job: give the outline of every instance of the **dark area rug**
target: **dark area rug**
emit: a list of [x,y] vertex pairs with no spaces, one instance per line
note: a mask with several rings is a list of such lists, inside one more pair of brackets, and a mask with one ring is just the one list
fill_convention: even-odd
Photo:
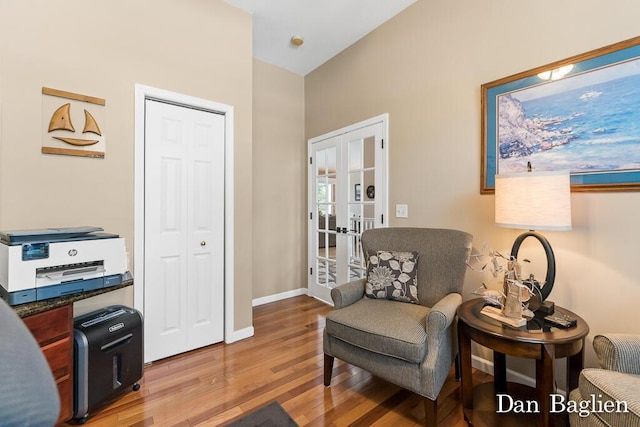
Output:
[[280,405],[279,403],[274,401],[265,406],[254,411],[228,424],[227,427],[298,427],[298,425]]

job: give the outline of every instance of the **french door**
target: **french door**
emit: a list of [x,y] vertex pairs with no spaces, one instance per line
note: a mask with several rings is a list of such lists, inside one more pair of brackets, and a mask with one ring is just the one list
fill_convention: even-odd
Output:
[[310,140],[309,141],[309,276],[308,286],[310,295],[331,303],[330,290],[336,286],[365,276],[366,266],[360,243],[361,232],[371,228],[387,226],[387,158],[388,142],[386,137],[388,118],[386,114]]

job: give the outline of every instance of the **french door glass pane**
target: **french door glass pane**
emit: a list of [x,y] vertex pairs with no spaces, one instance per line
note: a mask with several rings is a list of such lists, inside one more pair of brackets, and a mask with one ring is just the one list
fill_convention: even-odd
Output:
[[368,169],[363,171],[363,196],[362,201],[375,201],[375,193],[373,198],[369,197],[367,190],[370,186],[374,186],[374,194],[375,192],[375,169]]
[[327,252],[328,248],[327,241],[328,243],[327,234],[328,233],[320,232],[318,234],[318,249],[317,256],[320,258],[325,258],[325,260],[328,256]]
[[363,169],[375,168],[375,138],[372,136],[364,139],[364,148],[363,146],[364,151],[363,158],[364,156]]
[[365,259],[360,242],[360,235],[355,234],[349,237],[350,240],[349,245],[350,258],[349,263],[349,280],[356,280],[365,277],[366,272],[366,268]]
[[363,168],[362,157],[362,139],[358,139],[349,142],[349,170],[359,170]]
[[[337,203],[336,202],[336,176],[334,172],[333,174],[329,174],[327,178],[327,201],[333,204]],[[330,209],[329,213],[335,213],[335,208],[331,206],[331,211]]]
[[362,188],[361,171],[355,172],[349,172],[349,202],[358,202],[362,200]]

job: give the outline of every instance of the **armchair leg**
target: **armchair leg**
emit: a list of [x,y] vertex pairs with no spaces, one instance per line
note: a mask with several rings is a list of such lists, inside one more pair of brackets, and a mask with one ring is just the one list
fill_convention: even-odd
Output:
[[427,427],[437,427],[437,400],[432,400],[428,398],[424,397],[423,400],[424,400],[425,414],[426,414],[425,425]]
[[324,356],[324,384],[326,387],[330,386],[332,376],[332,372],[334,360],[334,356],[330,356],[325,353]]
[[455,371],[455,380],[458,382],[462,381],[461,380],[460,361],[460,357],[458,352],[455,357],[454,363]]

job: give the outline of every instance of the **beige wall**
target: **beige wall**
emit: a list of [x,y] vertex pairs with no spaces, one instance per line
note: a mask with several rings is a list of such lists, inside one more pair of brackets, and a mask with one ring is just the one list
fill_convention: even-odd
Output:
[[254,60],[253,141],[253,299],[269,296],[306,287],[306,190],[305,182],[306,170],[306,143],[304,137],[304,77],[258,60]]
[[[252,20],[250,15],[221,1],[201,0],[179,0],[96,1],[68,0],[64,2],[5,0],[0,6],[0,229],[32,228],[58,226],[97,225],[125,237],[129,254],[133,258],[134,214],[134,84],[139,83],[234,106],[235,122],[235,323],[235,330],[251,327],[252,235],[252,196]],[[107,139],[106,156],[104,160],[41,154],[41,90],[44,86],[106,99],[106,123],[103,127]],[[78,304],[76,312],[114,302],[132,304],[132,290],[114,292],[111,296]]]
[[[485,241],[497,249],[508,252],[519,231],[496,228],[493,222],[493,195],[480,196],[480,88],[481,84],[639,35],[637,18],[640,14],[640,3],[633,0],[612,0],[606,3],[596,0],[541,0],[534,3],[508,0],[456,0],[450,1],[421,0],[310,74],[305,79],[306,139],[385,112],[390,113],[390,213],[399,202],[409,204],[409,219],[391,219],[391,226],[458,227],[474,234],[477,248]],[[573,193],[573,232],[544,232],[553,246],[557,260],[556,284],[550,299],[582,315],[590,325],[587,364],[596,364],[591,347],[591,338],[596,334],[611,331],[640,333],[637,315],[640,287],[637,270],[640,200],[639,193]],[[465,285],[464,299],[468,299],[483,277],[470,272]],[[545,274],[542,255],[533,243],[530,256]]]

